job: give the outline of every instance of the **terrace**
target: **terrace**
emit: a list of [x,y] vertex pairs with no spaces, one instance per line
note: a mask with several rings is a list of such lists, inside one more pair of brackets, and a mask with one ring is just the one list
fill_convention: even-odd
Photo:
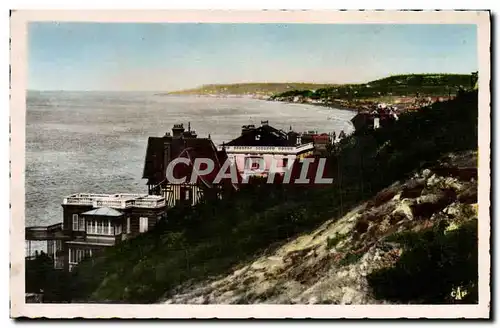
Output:
[[160,208],[166,205],[165,199],[161,196],[142,194],[101,194],[81,193],[77,193],[64,198],[63,201],[63,205],[90,205],[94,207],[108,207],[121,209],[132,208]]
[[218,151],[224,149],[228,152],[233,153],[263,153],[261,152],[280,154],[297,154],[314,148],[313,142],[309,143],[292,147],[290,146],[225,146],[227,145],[222,146],[218,146]]

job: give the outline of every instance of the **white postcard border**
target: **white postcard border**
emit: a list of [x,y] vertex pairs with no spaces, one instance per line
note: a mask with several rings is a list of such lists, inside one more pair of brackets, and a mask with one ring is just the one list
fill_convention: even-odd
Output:
[[[489,318],[490,312],[490,182],[490,16],[488,11],[381,11],[293,10],[287,11],[173,10],[115,10],[111,11],[73,10],[23,10],[11,12],[11,180],[10,257],[11,317],[84,318],[318,318]],[[479,188],[478,193],[479,215],[479,305],[262,305],[192,305],[70,304],[25,304],[24,269],[25,182],[25,139],[27,68],[27,25],[29,21],[116,22],[202,22],[225,23],[319,23],[352,24],[370,23],[419,24],[476,24],[478,29],[479,94]]]

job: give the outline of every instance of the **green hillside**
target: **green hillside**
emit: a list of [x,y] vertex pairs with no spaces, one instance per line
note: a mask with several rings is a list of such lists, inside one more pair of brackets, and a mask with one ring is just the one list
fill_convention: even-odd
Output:
[[205,85],[192,89],[183,90],[166,93],[164,94],[177,95],[217,95],[221,96],[228,95],[254,95],[269,96],[274,94],[281,93],[291,90],[307,90],[331,87],[331,84],[300,83],[242,83],[238,84],[215,84]]
[[405,74],[391,76],[366,83],[356,84],[337,84],[299,83],[247,83],[225,84],[208,84],[196,88],[162,93],[166,95],[201,95],[224,96],[246,96],[269,97],[274,100],[286,100],[298,96],[314,99],[358,99],[391,96],[441,96],[454,95],[459,88],[467,89],[473,87],[477,80],[477,75],[461,74]]
[[406,75],[396,75],[361,84],[349,84],[333,86],[314,90],[296,89],[273,95],[270,99],[287,101],[296,96],[319,100],[348,99],[346,100],[391,96],[406,96],[410,97],[419,96],[443,96],[454,95],[460,88],[467,89],[472,88],[476,82],[476,75],[462,74],[410,74]]

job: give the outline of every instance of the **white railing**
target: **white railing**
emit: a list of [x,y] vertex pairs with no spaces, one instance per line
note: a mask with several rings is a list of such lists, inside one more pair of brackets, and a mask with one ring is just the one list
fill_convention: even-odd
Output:
[[155,208],[162,207],[166,205],[166,203],[164,199],[160,200],[138,200],[134,201],[133,207],[145,208]]
[[267,153],[290,154],[295,154],[315,148],[313,142],[293,147],[287,146],[218,146],[219,151],[223,149],[230,153]]
[[103,199],[101,200],[96,200],[93,205],[95,207],[103,207],[122,208],[128,208],[131,202],[132,201],[122,200],[111,200]]
[[86,197],[88,198],[105,197],[109,197],[109,194],[102,194],[84,193],[79,193],[73,196],[84,198]]
[[94,198],[84,197],[72,198],[74,197],[68,197],[63,200],[63,204],[85,205],[92,205],[94,200]]
[[166,203],[164,197],[142,194],[111,194],[113,195],[105,194],[75,194],[63,199],[63,205],[89,205],[95,207],[107,207],[123,209],[134,207],[143,208],[157,208],[165,206]]
[[297,146],[297,152],[301,152],[306,150],[310,150],[314,148],[314,143],[312,142],[309,143]]

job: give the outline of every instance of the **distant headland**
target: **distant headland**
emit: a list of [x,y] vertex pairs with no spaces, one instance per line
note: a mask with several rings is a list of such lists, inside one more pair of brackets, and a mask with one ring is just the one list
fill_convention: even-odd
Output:
[[374,103],[381,103],[398,104],[404,107],[411,106],[420,106],[422,101],[430,101],[442,98],[448,99],[454,96],[458,90],[477,85],[477,71],[470,74],[448,74],[444,73],[426,74],[408,74],[394,75],[365,83],[353,84],[286,83],[247,83],[225,84],[210,84],[191,89],[160,93],[158,95],[184,95],[222,97],[242,97],[294,103],[304,103],[346,109],[362,109]]

